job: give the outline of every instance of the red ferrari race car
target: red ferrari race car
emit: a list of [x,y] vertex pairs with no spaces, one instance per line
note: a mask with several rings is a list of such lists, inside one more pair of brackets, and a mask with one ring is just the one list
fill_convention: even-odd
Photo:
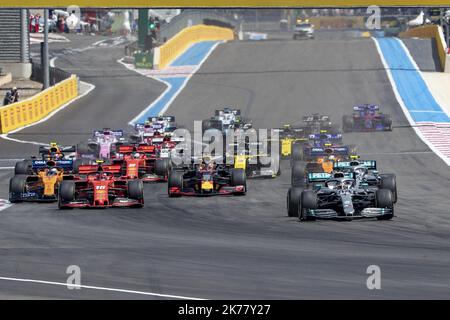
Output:
[[153,145],[141,144],[143,145],[125,145],[119,146],[118,151],[112,159],[112,164],[120,166],[121,170],[122,178],[129,179],[133,179],[138,178],[145,182],[167,181],[171,163],[169,158],[162,158],[159,150]]
[[140,208],[144,206],[143,185],[142,180],[138,179],[128,180],[116,177],[120,174],[121,169],[120,165],[83,165],[79,167],[79,176],[75,176],[73,180],[64,180],[60,183],[58,198],[58,205],[60,209],[81,208],[96,208],[119,207],[131,207]]

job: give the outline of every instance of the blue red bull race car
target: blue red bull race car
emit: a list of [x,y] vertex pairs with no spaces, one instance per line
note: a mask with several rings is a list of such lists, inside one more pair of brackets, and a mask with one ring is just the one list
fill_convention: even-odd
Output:
[[343,115],[343,132],[347,132],[358,131],[362,132],[383,131],[392,131],[392,120],[390,115],[384,114],[379,110],[379,106],[375,105],[367,104],[362,105],[358,105],[353,108],[354,111],[352,115]]

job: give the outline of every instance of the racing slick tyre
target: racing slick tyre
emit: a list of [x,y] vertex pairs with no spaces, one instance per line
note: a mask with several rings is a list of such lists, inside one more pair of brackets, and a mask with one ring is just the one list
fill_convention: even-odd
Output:
[[296,161],[300,161],[304,160],[303,147],[303,145],[299,143],[294,143],[292,144],[291,155],[291,159],[293,162]]
[[317,196],[315,192],[311,190],[303,190],[301,194],[300,200],[299,211],[299,219],[302,221],[311,221],[315,220],[315,218],[310,216],[307,216],[307,210],[310,209],[316,209],[317,207]]
[[60,185],[59,187],[58,198],[58,205],[59,209],[73,209],[69,207],[64,207],[63,204],[65,202],[70,202],[75,200],[75,185],[74,181],[70,180],[63,180]]
[[343,118],[343,132],[351,132],[353,130],[354,126],[354,120],[352,115],[344,115]]
[[131,180],[127,182],[128,194],[128,198],[139,201],[140,203],[139,207],[142,207],[143,205],[144,193],[144,189],[142,180],[138,179],[134,180]]
[[387,189],[381,189],[377,190],[375,195],[376,207],[379,208],[388,208],[392,210],[392,214],[388,214],[378,217],[378,220],[389,220],[393,218],[394,214],[394,200],[393,195],[391,191]]
[[299,204],[301,196],[302,190],[301,188],[296,187],[292,187],[288,189],[287,198],[287,212],[289,217],[298,217],[299,215]]
[[301,161],[295,161],[293,164],[291,171],[291,185],[294,186],[304,185],[305,179],[305,164]]
[[15,168],[14,171],[15,175],[28,174],[30,170],[31,164],[31,160],[22,160],[24,161],[20,161],[15,164]]
[[90,143],[92,144],[85,143],[81,143],[76,146],[77,152],[80,155],[86,154],[89,155],[93,155],[96,157],[98,157],[99,153],[99,148],[98,144]]
[[396,203],[397,201],[397,195],[396,176],[393,174],[382,174],[381,177],[380,189],[387,189],[391,191],[392,193],[393,199],[393,203]]
[[160,176],[167,177],[170,169],[170,159],[157,159],[155,163],[155,171],[156,175]]
[[231,171],[231,181],[230,181],[232,186],[244,186],[246,192],[246,173],[244,169],[237,169],[233,168]]
[[183,178],[184,172],[178,171],[171,171],[168,178],[168,193],[169,197],[176,197],[181,195],[172,194],[170,193],[170,189],[173,188],[177,188],[181,190],[183,187]]
[[204,132],[209,129],[210,129],[211,125],[211,124],[210,120],[203,120],[202,123],[202,132]]
[[[15,175],[10,179],[9,188],[9,192],[12,193],[21,193],[25,192],[26,188],[26,184],[27,176],[25,175]],[[12,203],[16,203],[21,202],[21,200],[10,197],[9,200]]]
[[387,128],[387,131],[392,131],[392,120],[390,115],[385,115],[385,117],[382,123],[385,128]]

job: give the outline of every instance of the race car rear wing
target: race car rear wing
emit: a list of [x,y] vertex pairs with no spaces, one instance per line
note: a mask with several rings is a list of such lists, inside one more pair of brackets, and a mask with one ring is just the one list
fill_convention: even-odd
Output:
[[318,121],[323,122],[331,120],[329,119],[331,118],[327,115],[320,115],[322,116],[317,115],[313,115],[311,116],[305,116],[302,118],[303,122],[309,123],[311,122]]
[[345,147],[334,147],[330,146],[332,147],[319,148],[321,147],[315,147],[311,148],[310,153],[311,156],[318,156],[337,155],[348,155],[349,153],[349,148],[344,146]]
[[66,170],[74,168],[73,167],[73,160],[52,160],[48,161],[40,160],[32,160],[32,168],[34,169],[38,169],[54,167],[61,168]]
[[135,151],[136,151],[136,147],[132,145],[120,145],[118,149],[118,153],[123,154],[131,153]]
[[76,146],[55,146],[51,145],[49,146],[40,146],[39,149],[39,154],[43,154],[51,152],[58,152],[58,150],[62,153],[67,153],[76,152]]
[[113,173],[113,174],[120,173],[121,171],[121,165],[82,165],[80,166],[79,167],[79,174],[85,175],[88,174],[100,172]]
[[93,133],[93,137],[98,137],[103,136],[105,131],[111,132],[115,137],[123,137],[124,133],[123,130],[95,130]]
[[338,161],[334,162],[333,167],[333,169],[337,170],[348,169],[353,167],[360,166],[367,168],[369,170],[377,170],[377,164],[375,160],[362,160],[364,161],[358,160],[360,161]]
[[316,133],[318,134],[310,134],[309,137],[310,140],[342,140],[342,134],[338,133],[339,134],[320,133]]
[[379,110],[379,106],[375,105],[360,105],[358,106],[354,106],[353,109],[355,111],[360,111],[371,110],[375,110],[373,111]]
[[155,151],[155,146],[153,145],[139,145],[136,149],[137,152],[144,153],[154,153]]
[[175,122],[175,116],[158,116],[154,117],[149,117],[148,120],[149,121],[151,122],[160,121]]
[[[328,173],[308,173],[308,182],[312,183],[315,182],[324,182],[334,177],[336,177],[336,174]],[[352,179],[354,178],[353,173],[349,172],[345,172],[347,173],[339,173],[339,178],[347,178]]]

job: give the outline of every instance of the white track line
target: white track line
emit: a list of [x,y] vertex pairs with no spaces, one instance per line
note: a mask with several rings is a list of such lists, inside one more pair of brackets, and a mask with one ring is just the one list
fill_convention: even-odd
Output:
[[54,115],[67,107],[74,102],[82,98],[88,94],[94,89],[95,89],[95,85],[81,81],[80,82],[88,86],[89,87],[87,91],[68,102],[52,112],[44,118],[36,122],[20,128],[14,130],[6,134],[2,134],[1,133],[0,138],[11,141],[15,142],[22,143],[37,145],[48,145],[48,143],[44,143],[33,141],[22,140],[9,137],[8,135],[11,134],[16,133],[26,128],[31,127],[46,121],[52,117]]
[[[154,107],[165,95],[172,88],[171,84],[163,80],[165,76],[154,76],[146,74],[138,69],[134,68],[130,68],[127,64],[123,62],[123,58],[116,61],[123,65],[128,69],[132,71],[136,72],[146,77],[151,78],[155,80],[165,84],[167,87],[161,95],[146,108],[128,123],[131,125],[134,125],[136,121]],[[174,93],[174,94],[171,98],[166,104],[159,114],[161,115],[164,114],[176,98],[183,90],[192,76],[199,70],[202,65],[212,53],[216,48],[220,44],[225,42],[223,41],[218,41],[215,45],[211,47],[209,51],[205,56],[200,62],[186,78],[183,83],[180,87],[178,91]],[[183,53],[178,56],[179,58]]]
[[[174,299],[197,300],[206,300],[206,299],[191,297],[175,295],[164,294],[149,292],[121,289],[105,287],[101,287],[85,285],[73,285],[73,287],[78,288],[90,289],[94,290],[109,291],[124,293],[143,295],[159,297],[166,298]],[[10,281],[23,282],[43,284],[61,286],[67,287],[69,285],[66,283],[48,281],[28,279],[15,278],[7,277],[0,277],[0,280]]]
[[16,167],[0,167],[0,170],[8,170],[13,169]]
[[0,199],[0,211],[2,211],[12,206],[12,205],[8,200]]
[[[385,70],[397,101],[402,109],[405,116],[415,132],[426,145],[437,155],[448,165],[450,166],[450,160],[443,154],[431,143],[425,137],[417,126],[417,124],[412,118],[407,107],[406,106],[400,94],[399,94],[397,86],[394,80],[389,66],[384,58],[382,51],[376,38],[372,37],[372,39],[376,45],[377,51],[379,55]],[[412,63],[417,66],[415,62]]]

